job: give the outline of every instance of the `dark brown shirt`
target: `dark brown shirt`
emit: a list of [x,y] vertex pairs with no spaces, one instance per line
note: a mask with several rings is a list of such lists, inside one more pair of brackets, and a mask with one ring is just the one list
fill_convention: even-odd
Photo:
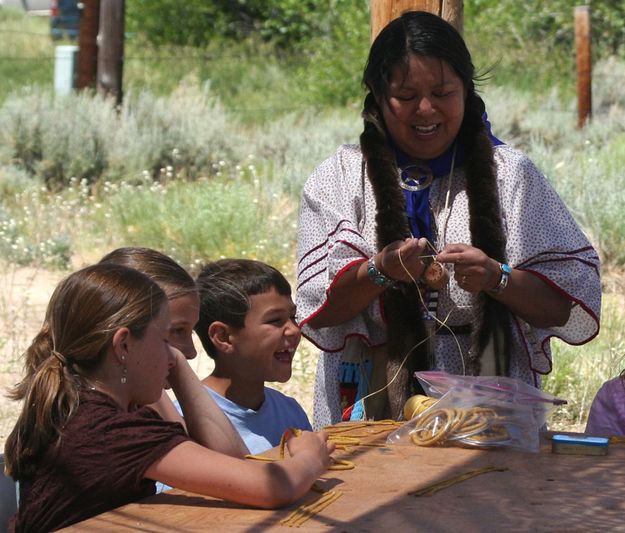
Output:
[[155,493],[155,482],[143,477],[146,469],[180,443],[189,440],[180,424],[163,420],[152,408],[143,407],[133,412],[125,412],[110,396],[94,390],[85,390],[81,394],[79,407],[64,428],[60,446],[48,449],[37,466],[37,473],[34,477],[20,480],[20,500],[15,522],[9,525],[9,531],[34,532],[55,530]]

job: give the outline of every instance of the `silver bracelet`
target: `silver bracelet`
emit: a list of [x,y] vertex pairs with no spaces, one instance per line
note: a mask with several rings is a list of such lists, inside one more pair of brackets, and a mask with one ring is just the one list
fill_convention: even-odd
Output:
[[487,292],[493,295],[497,295],[501,293],[506,287],[508,283],[510,276],[512,272],[512,268],[508,265],[504,263],[500,263],[500,267],[501,275],[498,285],[492,289],[489,289]]

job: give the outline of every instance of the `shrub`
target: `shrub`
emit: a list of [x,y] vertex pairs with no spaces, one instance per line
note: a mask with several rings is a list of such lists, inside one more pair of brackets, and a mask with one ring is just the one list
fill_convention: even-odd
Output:
[[[140,32],[147,41],[156,45],[171,44],[180,45],[203,46],[215,38],[229,38],[235,41],[255,34],[265,40],[272,41],[283,47],[288,47],[317,35],[323,28],[327,21],[337,10],[348,9],[354,5],[354,0],[336,0],[320,3],[310,0],[216,0],[209,2],[203,0],[188,0],[182,3],[177,0],[129,0],[127,4],[127,29],[132,32]],[[366,8],[365,3],[360,0],[359,4]]]
[[67,186],[71,176],[92,183],[99,179],[107,166],[109,135],[115,128],[115,111],[110,103],[87,93],[76,95],[54,97],[49,91],[25,90],[6,99],[0,110],[0,136],[3,148],[0,152],[4,164],[8,160],[32,174],[40,176],[51,189]]
[[114,143],[110,150],[110,166],[115,169],[113,177],[133,175],[146,170],[153,179],[160,179],[174,174],[180,178],[191,179],[214,174],[215,165],[222,160],[239,160],[242,156],[242,146],[244,142],[239,133],[235,120],[211,93],[208,83],[200,87],[192,80],[183,81],[170,96],[158,96],[145,92],[128,94],[118,118],[118,127],[113,133]]
[[261,185],[264,180],[248,179],[245,174],[253,171],[253,165],[246,170],[234,166],[222,176],[209,180],[203,178],[193,183],[174,180],[166,184],[148,183],[139,186],[123,183],[106,185],[102,192],[106,199],[105,205],[96,215],[109,230],[110,247],[118,244],[150,246],[168,253],[183,263],[193,267],[205,261],[222,257],[245,257],[262,259],[282,270],[290,271],[295,239],[295,213],[298,206],[281,195]]
[[108,180],[131,176],[138,177],[145,171],[156,180],[174,173],[181,178],[190,179],[213,174],[216,163],[224,159],[237,161],[241,156],[243,142],[233,120],[210,93],[207,85],[202,88],[183,83],[169,97],[158,97],[148,93],[128,94],[119,113],[110,100],[86,92],[56,98],[50,91],[27,90],[9,97],[0,108],[0,163],[16,165],[42,180],[52,190],[68,185],[72,178],[94,185],[105,173]]

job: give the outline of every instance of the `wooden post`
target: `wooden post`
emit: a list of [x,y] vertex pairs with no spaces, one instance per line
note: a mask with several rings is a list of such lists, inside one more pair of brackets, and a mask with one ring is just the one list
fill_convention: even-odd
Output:
[[99,48],[98,52],[97,89],[101,94],[113,96],[116,100],[117,105],[121,104],[123,95],[122,86],[124,47],[124,24],[125,0],[101,0],[100,9],[100,31],[98,37]]
[[591,42],[590,6],[578,6],[574,8],[575,31],[575,39],[577,58],[577,81],[578,103],[578,128],[583,128],[592,115],[591,78]]
[[95,88],[96,84],[98,56],[97,36],[99,30],[100,0],[83,0],[82,5],[79,29],[78,73],[77,78],[77,89]]
[[462,34],[463,30],[463,0],[370,0],[371,14],[371,43],[378,34],[388,23],[397,18],[404,12],[414,10],[431,12],[441,17],[451,24]]

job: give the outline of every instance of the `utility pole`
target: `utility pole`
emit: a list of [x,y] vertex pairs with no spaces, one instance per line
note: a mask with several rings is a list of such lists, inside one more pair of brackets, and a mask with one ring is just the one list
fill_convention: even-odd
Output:
[[121,104],[123,95],[122,82],[124,50],[124,26],[125,0],[100,0],[100,29],[98,37],[99,51],[98,51],[97,84],[98,93],[114,97],[117,105]]
[[463,0],[370,0],[371,14],[371,43],[378,34],[388,23],[397,18],[403,13],[407,11],[426,11],[437,15],[444,19],[451,24],[462,34],[463,30]]
[[97,38],[99,29],[100,7],[100,0],[83,0],[81,10],[79,30],[78,71],[76,89],[95,88],[97,76],[98,52]]
[[575,40],[577,56],[577,82],[578,104],[578,128],[583,128],[591,117],[592,111],[592,85],[591,38],[590,6],[585,5],[583,6],[578,6],[574,8],[575,31]]

